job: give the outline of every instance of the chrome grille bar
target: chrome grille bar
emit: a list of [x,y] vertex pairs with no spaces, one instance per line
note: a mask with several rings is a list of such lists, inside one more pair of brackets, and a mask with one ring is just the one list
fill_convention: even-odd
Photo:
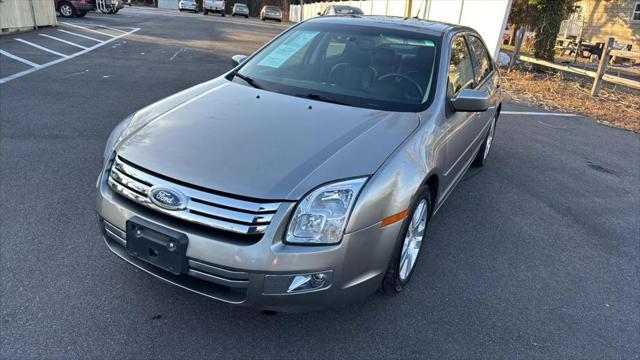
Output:
[[[171,182],[148,173],[138,168],[128,164],[116,157],[107,181],[112,190],[135,202],[159,212],[193,223],[231,232],[248,235],[253,234],[261,234],[265,232],[273,217],[280,203],[264,203],[254,202],[213,194]],[[173,188],[183,193],[187,198],[186,208],[182,210],[168,210],[155,205],[147,196],[153,186],[163,186]]]

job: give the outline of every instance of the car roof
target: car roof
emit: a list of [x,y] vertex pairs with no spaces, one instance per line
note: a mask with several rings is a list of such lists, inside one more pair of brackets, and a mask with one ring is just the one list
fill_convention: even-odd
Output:
[[422,32],[437,36],[440,36],[451,31],[464,30],[475,32],[473,29],[460,25],[441,22],[414,18],[408,18],[388,16],[375,16],[352,15],[348,16],[333,16],[315,17],[305,21],[312,22],[324,22],[334,24],[356,24],[358,25],[382,28],[399,29]]

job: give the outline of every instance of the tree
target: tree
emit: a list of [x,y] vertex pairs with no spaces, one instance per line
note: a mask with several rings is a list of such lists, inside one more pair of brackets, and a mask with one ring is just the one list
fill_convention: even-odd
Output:
[[575,0],[529,0],[529,5],[532,7],[535,14],[533,18],[533,27],[535,32],[534,53],[534,57],[550,61],[554,61],[556,39],[558,35],[562,21],[573,11]]
[[531,4],[531,0],[514,0],[510,12],[509,21],[513,26],[513,31],[510,42],[515,46],[509,65],[509,69],[514,66],[519,55],[526,28],[533,25],[533,21],[535,13],[534,7]]

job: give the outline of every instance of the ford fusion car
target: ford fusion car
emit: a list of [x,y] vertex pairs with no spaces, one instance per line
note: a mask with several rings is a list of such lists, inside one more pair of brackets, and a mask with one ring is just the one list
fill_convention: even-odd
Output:
[[362,299],[378,289],[393,295],[407,287],[420,255],[429,246],[425,228],[470,166],[484,166],[491,150],[501,105],[499,75],[481,37],[471,28],[412,19],[359,17],[319,17],[291,27],[251,56],[233,56],[235,68],[224,75],[178,93],[133,113],[113,129],[104,152],[104,165],[97,182],[97,209],[100,227],[108,249],[137,268],[177,286],[226,303],[277,311],[303,311]]

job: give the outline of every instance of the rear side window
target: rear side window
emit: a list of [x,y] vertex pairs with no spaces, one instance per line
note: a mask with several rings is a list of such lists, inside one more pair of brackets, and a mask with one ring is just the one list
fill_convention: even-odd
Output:
[[476,73],[475,76],[476,83],[479,83],[483,80],[492,72],[493,68],[490,56],[486,48],[482,42],[478,37],[472,35],[468,37],[470,46],[473,54],[473,60]]
[[451,45],[451,56],[449,64],[448,75],[449,80],[448,89],[447,88],[449,97],[453,97],[461,90],[473,87],[474,81],[474,76],[472,62],[468,52],[465,39],[461,36],[457,36],[453,41]]

